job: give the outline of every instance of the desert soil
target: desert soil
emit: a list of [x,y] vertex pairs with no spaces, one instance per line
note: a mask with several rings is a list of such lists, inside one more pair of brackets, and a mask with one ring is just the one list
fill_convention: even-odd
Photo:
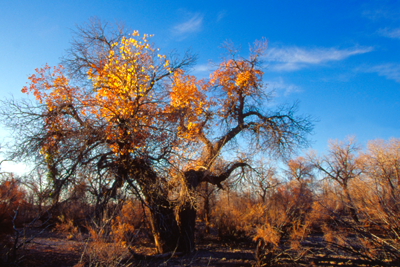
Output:
[[[209,238],[198,242],[197,250],[189,255],[181,256],[169,256],[162,258],[153,257],[154,249],[150,244],[144,247],[132,247],[135,252],[147,255],[146,259],[135,259],[129,255],[120,266],[222,266],[230,267],[235,266],[253,266],[256,262],[253,253],[255,249],[245,243],[233,243],[235,242],[221,243],[217,239]],[[69,239],[64,235],[48,230],[41,233],[28,244],[18,250],[18,266],[24,267],[29,266],[41,266],[45,267],[49,266],[62,267],[77,266],[75,267],[91,266],[88,264],[82,264],[82,253],[87,247],[87,242],[84,238],[76,239]],[[37,235],[40,230],[33,230],[26,236],[33,235]],[[103,266],[101,265],[90,265],[93,266]],[[129,252],[124,254],[131,255]]]

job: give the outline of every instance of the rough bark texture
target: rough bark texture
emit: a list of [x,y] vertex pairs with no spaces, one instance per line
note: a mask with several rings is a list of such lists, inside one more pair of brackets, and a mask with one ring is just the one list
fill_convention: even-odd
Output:
[[197,213],[195,207],[192,206],[192,203],[187,202],[176,210],[172,207],[166,207],[163,205],[158,205],[150,209],[150,219],[156,247],[158,253],[177,252],[189,253],[195,250],[195,222]]
[[197,212],[195,208],[191,203],[188,203],[179,209],[177,216],[179,227],[180,236],[178,250],[180,252],[189,253],[195,251],[195,224]]
[[158,253],[165,253],[174,251],[178,251],[180,236],[180,230],[176,218],[174,205],[171,204],[168,198],[168,193],[163,186],[165,186],[160,180],[156,172],[152,168],[150,163],[145,160],[136,160],[131,164],[132,170],[131,176],[136,178],[136,180],[141,188],[141,192],[143,193],[146,204],[150,210],[150,221],[156,247]]
[[[192,199],[189,198],[177,209],[177,221],[179,228],[179,243],[177,251],[187,253],[191,252],[195,250],[195,226],[197,211]],[[227,179],[233,171],[237,168],[247,166],[249,166],[245,163],[235,163],[219,175],[214,175],[207,170],[189,170],[185,172],[185,176],[186,186],[189,192],[195,192],[200,184],[201,182],[205,182],[210,183],[222,188],[221,182]]]
[[176,221],[174,209],[167,207],[158,207],[155,209],[151,209],[150,217],[153,235],[154,236],[155,244],[157,248],[157,252],[162,254],[173,251],[179,251],[178,243],[180,239],[180,230]]

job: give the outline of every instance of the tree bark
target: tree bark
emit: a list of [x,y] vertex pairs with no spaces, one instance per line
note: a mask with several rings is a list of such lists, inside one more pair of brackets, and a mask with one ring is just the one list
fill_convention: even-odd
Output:
[[[195,225],[197,213],[195,206],[191,197],[186,196],[184,202],[178,207],[177,212],[177,221],[178,223],[180,236],[178,248],[180,252],[189,253],[195,251]],[[195,191],[202,180],[204,176],[204,171],[198,171],[190,170],[185,173],[185,185],[189,193]]]
[[161,204],[150,208],[150,220],[155,243],[158,253],[177,252],[189,253],[195,250],[195,239],[194,235],[195,231],[196,209],[190,203],[186,203],[176,210],[171,206],[168,207]]
[[[180,229],[175,214],[175,206],[168,200],[168,193],[162,180],[152,168],[150,163],[143,159],[136,159],[130,164],[131,170],[131,177],[135,177],[135,179],[141,188],[141,193],[145,196],[143,200],[149,208],[150,212],[150,222],[155,243],[158,253],[178,252],[180,236]],[[128,180],[131,186],[135,188],[134,184]]]
[[190,203],[184,203],[186,204],[180,207],[177,213],[177,217],[179,228],[179,233],[180,235],[178,249],[179,252],[189,253],[195,251],[195,225],[197,212],[195,207]]
[[[136,162],[136,173],[143,178],[137,180],[141,187],[147,203],[150,209],[150,217],[153,234],[158,253],[177,252],[189,253],[195,250],[195,225],[197,212],[192,197],[186,195],[182,201],[182,204],[176,207],[168,201],[168,196],[162,186],[157,185],[157,175],[145,161]],[[236,163],[231,166],[223,173],[217,176],[213,175],[206,170],[189,170],[185,172],[184,179],[186,188],[189,193],[195,192],[201,182],[207,182],[222,187],[221,182],[228,178],[232,171],[239,167],[248,166],[246,163]]]
[[150,217],[151,225],[157,252],[161,254],[174,251],[180,252],[179,246],[180,236],[180,230],[176,221],[174,209],[170,207],[165,207],[159,206],[154,208],[150,208]]
[[206,225],[205,226],[205,233],[209,234],[210,230],[210,200],[211,194],[209,191],[208,183],[206,183],[205,186],[205,192],[204,207],[203,206],[204,212],[204,220]]
[[[184,202],[177,210],[177,220],[179,228],[179,233],[180,235],[178,249],[179,252],[189,253],[195,250],[195,227],[197,211],[192,199],[189,197]],[[210,183],[222,188],[221,182],[227,179],[233,171],[237,168],[247,166],[249,166],[245,163],[236,163],[227,168],[224,172],[217,176],[213,175],[213,174],[206,170],[189,170],[185,172],[185,181],[188,192],[195,192],[202,181],[203,182]]]

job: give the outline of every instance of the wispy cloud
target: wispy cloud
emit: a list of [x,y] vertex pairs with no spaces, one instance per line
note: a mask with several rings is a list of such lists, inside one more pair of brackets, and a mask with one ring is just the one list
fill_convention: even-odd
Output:
[[173,30],[174,34],[181,36],[200,31],[202,27],[203,21],[203,15],[196,13],[191,16],[188,20],[173,27]]
[[396,63],[388,63],[386,64],[378,65],[370,68],[366,71],[369,72],[374,72],[381,76],[383,76],[387,78],[395,81],[398,83],[400,83],[400,64]]
[[382,29],[378,32],[382,35],[386,37],[397,39],[400,39],[400,28],[391,29],[385,28],[386,29]]
[[222,12],[221,10],[218,14],[217,18],[217,22],[221,21],[227,14],[227,13],[224,9]]
[[193,68],[193,71],[198,72],[210,72],[210,68],[211,69],[209,64],[197,64],[199,65],[195,65]]
[[283,96],[287,96],[291,94],[296,93],[302,92],[302,90],[299,86],[292,84],[290,84],[286,83],[282,77],[280,77],[276,79],[271,81],[267,81],[267,87],[268,89],[273,91],[276,95],[280,95],[283,94]]
[[211,64],[198,64],[194,66],[193,67],[191,70],[191,74],[193,74],[197,77],[201,79],[206,78],[208,78],[212,69],[210,65]]
[[387,3],[386,2],[387,5],[383,4],[380,8],[372,7],[371,9],[367,9],[362,12],[362,15],[373,21],[382,20],[388,20],[395,21],[399,20],[399,17],[400,13],[398,10],[398,3],[394,3],[391,5]]
[[310,49],[295,47],[286,47],[282,48],[271,48],[265,59],[273,64],[271,66],[273,70],[282,71],[292,71],[300,69],[312,65],[317,65],[325,63],[331,61],[338,61],[343,60],[351,56],[359,54],[367,53],[373,50],[373,47],[357,48],[344,49],[330,48],[322,48]]

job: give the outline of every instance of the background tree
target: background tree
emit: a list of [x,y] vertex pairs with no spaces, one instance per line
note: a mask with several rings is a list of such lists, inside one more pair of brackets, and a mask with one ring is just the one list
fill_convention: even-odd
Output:
[[276,166],[273,164],[267,164],[265,159],[262,159],[255,164],[252,164],[253,169],[246,178],[249,180],[251,195],[259,201],[260,199],[262,203],[265,203],[270,194],[273,189],[278,187],[282,182],[278,176]]
[[[265,41],[255,43],[248,58],[239,57],[232,47],[229,56],[211,75],[209,80],[200,80],[185,73],[185,68],[193,63],[195,57],[187,55],[182,59],[163,55],[148,41],[149,35],[140,36],[137,31],[126,37],[121,30],[109,31],[98,22],[86,28],[81,27],[71,49],[64,60],[67,70],[63,66],[38,68],[35,74],[31,76],[29,86],[23,88],[23,92],[33,94],[36,99],[31,102],[6,101],[1,114],[9,127],[14,129],[19,138],[15,142],[14,158],[30,158],[48,169],[48,176],[53,185],[54,205],[62,196],[62,191],[79,178],[83,170],[95,170],[100,180],[108,181],[97,194],[104,201],[111,198],[116,198],[118,189],[128,184],[149,209],[153,234],[158,252],[179,251],[187,252],[194,250],[194,233],[196,214],[194,194],[201,183],[206,182],[222,188],[222,182],[238,169],[249,166],[248,159],[263,153],[282,155],[305,143],[304,135],[312,129],[308,118],[295,116],[293,107],[270,110],[266,104],[269,99],[262,78],[263,73],[260,59],[266,47]],[[227,149],[235,148],[239,152],[241,147],[254,153],[238,157],[233,154],[228,156]],[[222,167],[215,168],[216,162],[225,162]]]
[[398,203],[398,194],[400,187],[400,139],[392,139],[386,143],[384,140],[375,140],[368,143],[368,151],[363,156],[366,171],[368,176],[376,180],[375,182],[378,184],[381,191],[382,196],[386,196],[389,201],[393,203]]
[[306,182],[310,183],[314,179],[314,175],[313,173],[314,167],[311,162],[309,162],[306,158],[302,157],[298,157],[289,161],[287,165],[288,169],[286,172],[286,174],[291,181],[292,179],[296,180],[300,183]]
[[363,171],[362,165],[360,159],[356,154],[360,149],[356,144],[354,139],[350,139],[346,142],[330,141],[330,149],[327,156],[320,158],[316,157],[312,159],[314,165],[322,174],[325,178],[333,180],[340,186],[343,191],[346,205],[353,219],[358,222],[358,217],[356,207],[353,202],[350,191],[349,186],[350,181],[360,176]]

